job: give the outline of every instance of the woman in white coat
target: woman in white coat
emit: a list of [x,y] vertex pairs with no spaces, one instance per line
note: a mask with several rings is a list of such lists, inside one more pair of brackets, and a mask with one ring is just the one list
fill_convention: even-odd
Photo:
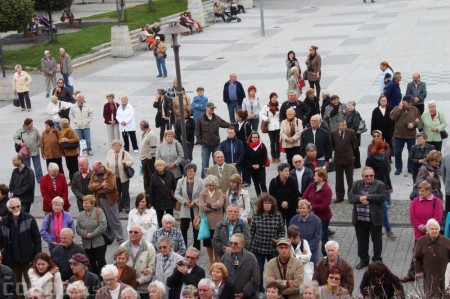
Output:
[[51,116],[54,123],[54,127],[58,129],[58,130],[62,130],[59,124],[60,123],[61,115],[65,116],[64,117],[64,118],[69,119],[69,115],[70,109],[71,108],[73,104],[71,103],[60,101],[57,96],[51,96],[51,99],[47,107],[47,113]]
[[314,273],[314,264],[310,261],[312,254],[309,245],[308,241],[300,238],[300,232],[299,228],[295,225],[290,225],[287,230],[287,235],[291,243],[291,250],[293,255],[303,263],[304,269],[304,282],[311,281]]
[[16,72],[13,76],[13,90],[14,94],[18,96],[22,110],[22,111],[26,111],[31,112],[31,103],[29,95],[29,87],[32,81],[31,76],[27,72],[23,71],[21,65],[17,64],[15,67]]
[[243,188],[242,183],[242,177],[238,174],[233,174],[230,178],[229,188],[226,192],[225,197],[226,198],[225,209],[231,204],[236,204],[239,208],[239,218],[250,225],[253,217],[253,210],[251,204],[249,192]]
[[268,121],[268,132],[270,141],[271,155],[272,159],[272,163],[280,163],[280,123],[279,121],[280,105],[278,101],[278,95],[273,91],[270,95],[268,104],[263,106],[260,112],[260,118],[262,122]]
[[37,254],[34,258],[32,265],[28,272],[28,274],[31,283],[31,287],[39,287],[44,291],[45,299],[62,299],[64,291],[63,290],[63,284],[61,279],[61,275],[57,267],[50,257],[47,253],[42,252]]
[[127,231],[130,231],[131,227],[135,225],[140,225],[145,231],[144,239],[149,242],[153,241],[152,240],[153,234],[158,228],[157,216],[155,209],[151,207],[150,200],[143,192],[137,195],[135,203],[135,208],[129,212],[128,217]]
[[128,96],[121,96],[121,105],[117,108],[116,118],[119,124],[119,129],[122,134],[124,142],[124,148],[128,153],[129,149],[129,137],[131,140],[132,146],[135,153],[139,152],[138,151],[138,146],[136,136],[136,128],[134,108],[128,101]]

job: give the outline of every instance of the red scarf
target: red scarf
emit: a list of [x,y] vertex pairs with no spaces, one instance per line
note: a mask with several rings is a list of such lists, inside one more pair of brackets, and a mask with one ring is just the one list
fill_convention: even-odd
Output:
[[270,111],[274,114],[279,110],[279,104],[277,100],[276,103],[273,103],[271,100],[268,105]]
[[261,141],[256,141],[258,142],[248,142],[249,147],[254,150],[256,151],[261,144]]
[[309,158],[312,165],[313,165],[314,169],[318,168],[319,166],[317,158]]
[[54,227],[53,228],[55,238],[55,242],[59,243],[61,242],[60,237],[60,233],[63,227],[63,211],[59,211],[61,212],[53,212],[54,223],[53,224]]

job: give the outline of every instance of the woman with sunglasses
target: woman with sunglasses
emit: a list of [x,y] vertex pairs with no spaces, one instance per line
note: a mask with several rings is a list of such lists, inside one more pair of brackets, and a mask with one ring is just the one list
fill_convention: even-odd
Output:
[[[390,119],[390,115],[392,108],[387,105],[387,99],[383,94],[378,101],[378,106],[373,110],[371,120],[371,132],[378,130],[382,136],[384,140],[389,146],[389,153],[392,157],[393,151],[392,139],[394,131],[394,122]],[[390,163],[392,158],[389,157]]]
[[52,95],[57,96],[58,100],[61,101],[71,103],[75,103],[75,99],[71,93],[69,89],[64,86],[64,81],[63,79],[59,79],[57,82],[57,87],[53,89],[52,94]]
[[324,286],[320,287],[320,290],[322,298],[331,299],[350,299],[352,298],[346,289],[340,286],[342,271],[340,267],[336,265],[331,265],[328,270],[328,275],[327,282]]

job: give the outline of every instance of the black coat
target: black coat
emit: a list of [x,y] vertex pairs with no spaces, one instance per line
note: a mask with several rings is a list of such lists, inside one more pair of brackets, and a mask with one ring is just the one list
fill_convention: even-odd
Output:
[[[373,226],[383,226],[383,206],[386,196],[384,183],[375,179],[371,185],[367,194],[370,208],[371,222]],[[354,181],[351,189],[348,193],[349,202],[353,204],[352,223],[354,226],[357,221],[357,206],[360,202],[361,191],[363,184],[363,180]]]
[[61,276],[62,281],[65,281],[70,278],[73,274],[69,261],[71,259],[72,255],[76,253],[80,253],[86,256],[85,250],[79,245],[73,242],[71,246],[67,248],[61,245],[54,248],[51,252],[51,257],[54,262],[59,269]]
[[375,179],[379,180],[387,185],[389,189],[392,189],[392,186],[390,176],[390,162],[385,157],[385,159],[381,161],[376,159],[371,155],[369,155],[366,160],[366,166],[372,167],[375,173]]
[[317,149],[317,158],[325,157],[325,161],[329,161],[332,156],[332,149],[331,145],[330,134],[326,130],[319,127],[316,131],[315,138],[315,143],[314,141],[314,137],[312,129],[308,128],[303,131],[301,135],[300,142],[300,154],[302,157],[306,157],[306,146],[310,143],[315,144]]
[[14,273],[10,267],[3,265],[0,264],[0,286],[1,290],[0,295],[0,299],[15,299],[16,297],[16,285]]
[[303,102],[306,105],[310,108],[310,113],[306,120],[305,126],[307,124],[309,127],[309,124],[311,116],[318,114],[320,114],[320,107],[319,100],[315,95],[313,99],[311,99],[308,97],[305,98]]
[[389,143],[391,143],[391,141],[394,131],[394,121],[391,120],[390,115],[392,108],[388,106],[387,105],[384,117],[379,108],[380,107],[376,107],[373,111],[372,113],[371,124],[370,132],[371,134],[374,130],[378,130],[382,132],[382,135],[385,140]]
[[156,172],[151,176],[149,190],[149,195],[151,203],[155,210],[162,210],[173,209],[175,205],[175,200],[172,195],[171,191],[175,191],[176,187],[176,180],[173,174],[169,169],[165,169],[162,175]]
[[236,134],[237,138],[243,142],[243,144],[247,144],[248,138],[252,131],[251,125],[246,120],[239,131],[239,124],[235,123],[236,124],[232,124],[236,127]]
[[6,204],[8,200],[8,199],[6,196],[4,199],[0,200],[0,217],[3,217],[7,215],[8,213],[9,212],[7,206],[6,208]]
[[[301,187],[302,185],[300,196],[301,197],[306,189],[309,185],[310,184],[314,182],[314,171],[304,166],[304,171],[301,182]],[[290,175],[296,180],[297,180],[296,170],[295,168],[290,171]]]
[[280,111],[279,117],[280,123],[287,118],[286,114],[286,110],[291,107],[296,111],[296,117],[300,119],[302,122],[304,127],[307,123],[306,121],[310,118],[311,114],[311,109],[309,106],[298,100],[296,102],[292,103],[288,101],[283,102],[281,106]]
[[361,117],[359,113],[355,109],[354,111],[346,116],[346,119],[347,127],[351,129],[357,134],[357,132],[359,125],[361,121]]
[[191,272],[185,275],[178,271],[177,267],[173,270],[173,274],[167,278],[166,284],[169,289],[169,299],[180,299],[181,291],[183,283],[197,287],[201,279],[205,278],[205,272],[203,268],[197,265],[192,268]]
[[326,107],[331,104],[331,97],[329,96],[323,100],[322,103],[321,109],[320,112],[323,119],[324,116]]
[[153,103],[153,107],[157,109],[157,113],[155,117],[155,125],[158,129],[161,126],[162,122],[162,112],[164,109],[164,114],[167,118],[168,115],[170,118],[170,124],[174,123],[175,118],[174,118],[172,98],[168,97],[169,96],[164,95],[162,99],[159,100],[161,101],[156,101]]
[[[269,186],[269,194],[273,196],[277,201],[278,211],[282,214],[283,218],[290,218],[296,215],[297,205],[300,194],[298,190],[298,184],[296,178],[289,176],[287,181],[285,185],[282,184],[279,175],[272,179]],[[282,201],[288,201],[288,210],[281,207]]]
[[222,281],[223,287],[219,295],[219,299],[235,299],[235,288],[233,284],[227,281],[223,282]]
[[[61,93],[57,93],[56,95],[59,101],[67,102],[71,103],[75,103],[76,102],[75,99],[71,93],[68,88],[64,87]],[[52,90],[52,95],[55,95],[56,88]]]
[[266,146],[262,143],[261,144],[256,151],[252,149],[246,144],[245,149],[245,157],[244,159],[246,164],[250,166],[253,165],[258,164],[260,168],[258,169],[264,169],[265,167],[266,160],[268,159],[268,155]]
[[[245,91],[242,85],[239,81],[237,81],[235,82],[236,86],[236,90],[237,98],[240,106],[241,105],[242,106],[243,99],[245,98]],[[229,94],[229,86],[230,82],[228,81],[224,84],[223,95],[223,101],[228,104],[230,103]]]
[[29,167],[25,165],[21,173],[18,168],[15,168],[12,173],[9,186],[9,190],[13,193],[14,197],[20,198],[21,202],[28,203],[34,203],[35,181],[35,176],[33,170]]
[[[390,272],[385,274],[382,284],[377,283],[369,274],[367,270],[366,270],[363,276],[360,286],[360,291],[363,296],[369,298],[378,298],[382,299],[399,298],[405,298],[404,288],[400,280],[397,276]],[[396,289],[399,293],[398,297],[395,297],[395,293]]]
[[[186,141],[190,142],[193,146],[194,142],[195,132],[195,122],[194,120],[191,116],[189,119],[185,120],[186,126]],[[177,140],[181,143],[181,138],[182,134],[181,129],[181,119],[180,119],[176,121],[175,130],[175,136]]]

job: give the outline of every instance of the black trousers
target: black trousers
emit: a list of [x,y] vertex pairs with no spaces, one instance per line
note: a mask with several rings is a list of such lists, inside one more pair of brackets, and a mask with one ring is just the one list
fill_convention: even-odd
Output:
[[315,86],[316,92],[317,97],[320,98],[320,93],[321,89],[320,84],[320,80],[316,81],[310,81],[308,80],[310,87],[314,89],[314,85]]
[[138,148],[136,136],[136,132],[134,131],[124,131],[123,130],[122,135],[124,142],[124,151],[125,149],[128,153],[129,151],[129,139],[130,137],[133,149],[134,150],[138,150]]
[[156,210],[158,225],[160,227],[162,227],[162,219],[165,213],[167,214],[171,214],[172,216],[174,215],[173,211],[173,207],[172,209],[158,210]]
[[347,193],[349,192],[353,183],[353,172],[354,168],[353,163],[349,165],[335,165],[336,177],[336,185],[335,187],[336,199],[341,200],[343,200],[345,196],[344,177],[344,172],[346,177],[347,183]]
[[440,141],[438,142],[426,142],[429,144],[434,146],[436,150],[441,151],[442,147],[442,143],[444,142]]
[[127,214],[129,212],[130,208],[130,203],[129,184],[129,180],[125,182],[121,182],[120,178],[116,178],[116,183],[119,197],[118,206],[119,214],[122,209],[127,210]]
[[300,154],[300,148],[298,145],[297,147],[287,148],[285,148],[287,162],[289,163],[291,171],[294,167],[292,161],[293,156],[297,154]]
[[107,246],[105,245],[96,248],[86,249],[85,247],[86,254],[89,260],[92,272],[100,277],[100,273],[102,268],[106,265],[105,255],[106,255]]
[[[191,207],[190,212],[190,218],[181,218],[180,221],[180,228],[185,244],[186,248],[188,248],[188,236],[187,236],[190,225],[195,217],[194,212],[194,211]],[[200,251],[201,249],[199,240],[197,240],[198,234],[198,230],[193,229],[193,236],[194,240],[193,241],[193,245],[196,249]],[[193,223],[192,226],[193,228]]]
[[[49,163],[53,163],[52,162],[57,164],[59,168],[59,173],[64,174],[64,171],[62,163],[62,157],[58,158],[50,159],[46,159],[46,165],[48,170]],[[78,167],[78,164],[77,165]]]
[[356,139],[357,147],[355,148],[353,152],[354,154],[354,168],[361,168],[360,154],[360,150],[359,147],[361,144],[361,134],[357,134],[355,135]]
[[154,172],[155,173],[156,172],[154,164],[155,164],[155,158],[151,158],[153,159],[147,159],[141,160],[143,172],[143,179],[144,189],[146,194],[149,194],[149,189],[150,179]]
[[371,237],[373,245],[373,254],[372,261],[381,261],[382,245],[382,226],[374,226],[371,222],[358,220],[355,225],[355,229],[358,245],[358,255],[361,262],[368,264],[370,260],[369,252],[369,236]]
[[78,155],[74,155],[76,156],[67,156],[65,157],[66,163],[66,167],[68,168],[69,172],[69,177],[70,181],[72,180],[73,176],[78,170]]
[[250,172],[257,195],[258,196],[263,192],[267,193],[266,180],[266,172],[265,168],[253,169],[250,165]]

